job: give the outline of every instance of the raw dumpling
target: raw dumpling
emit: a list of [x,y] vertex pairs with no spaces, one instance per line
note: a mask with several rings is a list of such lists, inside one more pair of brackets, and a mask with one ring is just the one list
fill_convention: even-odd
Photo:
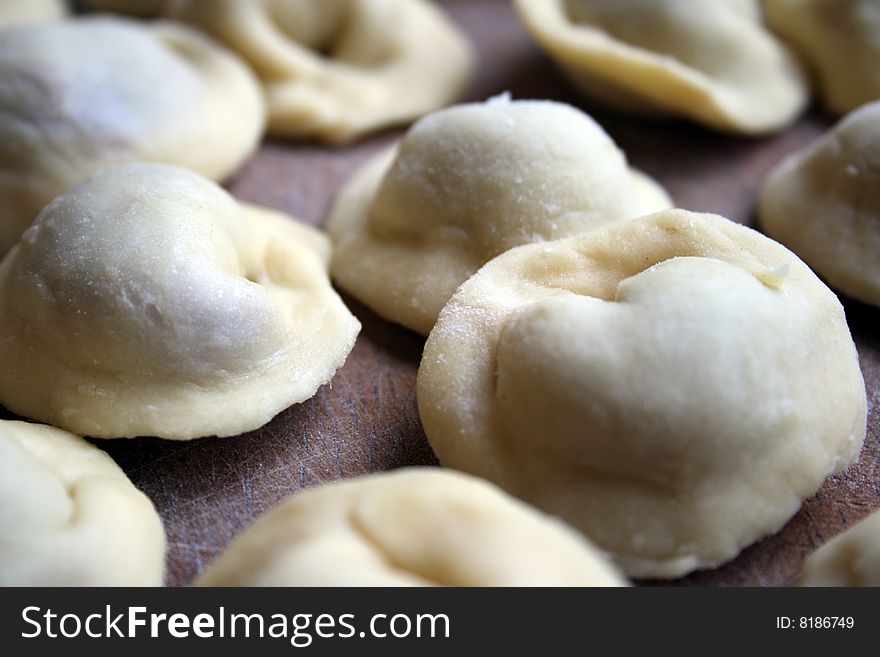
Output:
[[80,437],[51,427],[21,422],[0,421],[0,586],[160,586],[163,581],[165,537],[161,521],[149,499],[137,489],[109,456]]
[[803,586],[822,586],[851,587],[855,586],[880,587],[880,511],[877,511],[851,529],[836,537],[820,548],[806,560],[800,583]]
[[434,468],[422,468],[331,484],[295,495],[251,524],[195,582],[201,586],[620,586],[625,582],[593,547],[564,524],[530,508],[481,480]]
[[857,458],[866,431],[866,396],[856,351],[838,298],[792,253],[761,234],[715,215],[670,210],[629,221],[609,224],[586,235],[514,249],[490,262],[455,293],[428,338],[418,376],[418,408],[429,441],[442,464],[483,477],[580,529],[631,576],[671,578],[726,561],[757,539],[778,530],[831,473],[840,472]]
[[559,62],[574,83],[586,96],[631,113],[678,115],[729,133],[760,134],[778,130],[793,121],[808,102],[808,87],[796,59],[763,27],[758,0],[537,0],[516,0],[515,5],[522,20],[538,43]]
[[0,159],[0,258],[16,241],[48,201],[108,164],[136,160],[158,161],[187,167],[217,181],[230,175],[253,150],[261,136],[265,119],[265,109],[257,81],[240,60],[193,30],[168,23],[143,24],[116,18],[85,18],[9,28],[0,32]]
[[191,172],[165,165],[136,163],[108,168],[51,202],[0,265],[0,403],[12,411],[80,434],[105,438],[153,435],[171,439],[234,435],[260,427],[281,410],[311,397],[332,376],[352,348],[360,326],[332,289],[326,272],[330,243],[317,231],[268,210],[239,205],[219,187]]
[[629,168],[625,156],[601,127],[586,115],[569,106],[555,102],[494,99],[486,103],[463,105],[434,113],[416,124],[397,147],[370,162],[345,186],[329,216],[327,227],[335,245],[331,274],[340,285],[384,317],[427,335],[441,310],[458,286],[490,259],[514,246],[576,234],[610,221],[634,217],[670,206],[667,194],[649,178]]
[[408,121],[455,100],[471,78],[474,67],[474,54],[464,34],[432,3],[424,0],[181,0],[173,5],[168,15],[195,24],[231,47],[250,63],[264,82],[269,106],[269,133],[277,136],[310,137],[337,143],[347,142],[369,132]]
[[880,99],[880,0],[763,0],[768,24],[800,52],[816,74],[820,91],[825,104],[835,114],[842,115],[869,101]]
[[66,12],[65,3],[61,0],[0,0],[0,28],[15,25],[38,22],[60,18],[64,16]]
[[831,285],[851,297],[880,307],[880,101],[866,106],[850,114],[828,133],[807,148],[788,157],[768,177],[760,195],[759,208],[760,221],[765,232],[790,247]]

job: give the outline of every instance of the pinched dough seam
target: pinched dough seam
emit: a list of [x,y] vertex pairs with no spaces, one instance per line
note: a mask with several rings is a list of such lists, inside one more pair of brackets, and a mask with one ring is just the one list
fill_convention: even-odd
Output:
[[393,572],[399,573],[408,577],[420,580],[427,586],[450,586],[433,578],[408,567],[395,558],[387,548],[374,538],[368,527],[361,521],[356,510],[352,509],[347,512],[348,525],[352,532],[376,554],[389,568]]

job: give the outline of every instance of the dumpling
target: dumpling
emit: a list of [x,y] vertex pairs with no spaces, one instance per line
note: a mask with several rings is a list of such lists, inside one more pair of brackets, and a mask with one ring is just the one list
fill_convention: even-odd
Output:
[[873,587],[880,587],[880,511],[876,511],[868,517],[821,547],[807,559],[800,582],[801,586],[817,586],[850,587],[856,586]]
[[832,113],[842,115],[869,101],[880,99],[880,4],[879,0],[763,0],[768,23],[777,33],[792,44],[805,59],[815,73],[823,102]]
[[15,25],[38,22],[60,18],[66,14],[66,7],[63,0],[0,0],[0,28]]
[[841,471],[856,459],[866,432],[866,394],[856,352],[840,302],[796,256],[763,235],[715,215],[671,210],[598,228],[586,235],[514,249],[490,262],[455,293],[428,338],[418,375],[418,406],[428,440],[443,465],[485,477],[510,492],[578,527],[632,577],[671,578],[727,561],[758,538],[777,531],[819,487],[827,475]]
[[834,287],[853,298],[880,307],[880,102],[875,102],[850,114],[825,135],[802,151],[794,153],[774,169],[766,180],[759,198],[759,214],[761,226],[766,233],[791,248]]
[[326,271],[330,244],[317,231],[274,212],[236,203],[224,190],[193,173],[165,165],[136,163],[108,168],[51,202],[0,265],[0,403],[13,412],[84,435],[106,438],[152,435],[170,439],[234,435],[260,427],[283,409],[312,397],[320,385],[328,382],[351,350],[360,326],[331,287]]
[[163,580],[165,537],[161,521],[149,499],[137,489],[108,455],[78,436],[48,426],[0,420],[0,586],[160,586]]
[[0,31],[0,125],[0,257],[12,246],[48,201],[108,164],[137,160],[155,161],[184,166],[215,180],[226,178],[242,164],[261,138],[266,112],[258,84],[243,62],[191,29],[168,23],[144,24],[117,18],[85,18],[16,27]]
[[350,141],[372,131],[404,123],[455,100],[471,78],[475,67],[472,49],[463,33],[433,3],[422,0],[180,0],[170,7],[169,16],[192,23],[232,47],[250,63],[264,82],[269,105],[269,133],[275,136],[316,138],[335,143]]
[[485,481],[434,468],[404,470],[326,485],[297,494],[255,521],[195,580],[198,586],[623,586],[625,581],[588,542],[562,523],[516,501]]
[[338,284],[382,316],[426,335],[455,289],[489,260],[514,246],[576,234],[612,220],[625,219],[668,207],[671,200],[655,182],[629,167],[624,155],[602,128],[588,116],[565,104],[542,101],[516,101],[500,98],[484,103],[458,106],[429,115],[413,126],[398,146],[367,164],[343,189],[329,215],[327,228],[336,246],[331,271]]
[[793,121],[807,104],[809,91],[803,74],[794,56],[763,27],[758,0],[537,0],[515,0],[517,12],[534,38],[562,67],[580,91],[592,99],[632,113],[680,116],[728,133],[758,134],[776,131]]

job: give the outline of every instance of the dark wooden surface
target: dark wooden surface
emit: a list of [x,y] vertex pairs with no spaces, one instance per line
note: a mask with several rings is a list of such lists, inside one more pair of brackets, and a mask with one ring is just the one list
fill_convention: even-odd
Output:
[[[286,410],[260,430],[239,437],[178,443],[149,438],[99,442],[155,503],[165,523],[168,539],[167,584],[184,586],[254,518],[297,490],[331,480],[409,465],[437,464],[419,424],[414,387],[423,338],[382,320],[350,297],[343,297],[364,326],[348,362],[312,400]],[[444,3],[456,21],[470,33],[480,52],[480,73],[468,98],[477,100],[509,89],[516,98],[550,98],[572,103],[592,113],[626,151],[632,163],[664,182],[680,207],[719,213],[752,226],[756,187],[772,166],[786,154],[810,141],[831,123],[815,112],[781,135],[758,141],[722,137],[690,125],[631,120],[605,113],[579,100],[518,24],[506,0],[450,0]],[[696,573],[676,583],[688,585],[785,585],[795,581],[803,560],[812,550],[880,505],[880,349],[879,310],[845,301],[868,389],[870,431],[858,464],[843,475],[828,481],[779,534],[764,539],[718,570]],[[358,165],[402,133],[394,131],[345,148],[268,142],[229,185],[237,197],[281,209],[319,225],[336,189]]]

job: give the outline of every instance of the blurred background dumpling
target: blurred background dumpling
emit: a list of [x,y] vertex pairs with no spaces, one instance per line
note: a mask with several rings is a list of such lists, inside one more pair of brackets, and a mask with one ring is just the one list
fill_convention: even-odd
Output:
[[763,0],[768,24],[801,54],[815,76],[820,96],[828,110],[837,115],[842,115],[869,101],[880,99],[880,0]]
[[168,15],[198,27],[229,46],[247,60],[263,81],[269,105],[269,134],[284,137],[314,138],[335,143],[347,142],[373,131],[407,122],[456,100],[474,74],[475,56],[466,35],[434,3],[423,0],[179,0],[170,6]]
[[558,62],[578,89],[587,97],[630,113],[683,117],[725,132],[752,135],[777,131],[795,120],[808,103],[808,85],[796,58],[764,27],[758,0],[532,0],[514,0],[519,15],[536,41]]
[[91,17],[14,27],[0,31],[0,134],[0,255],[7,251],[50,200],[108,164],[137,160],[170,163],[190,168],[216,181],[231,175],[256,148],[265,124],[265,107],[260,88],[252,73],[237,57],[191,28],[165,22],[147,24],[120,18]]
[[871,305],[880,306],[880,102],[874,102],[854,111],[809,146],[788,156],[767,177],[759,197],[759,221],[764,231],[793,250],[840,292]]

